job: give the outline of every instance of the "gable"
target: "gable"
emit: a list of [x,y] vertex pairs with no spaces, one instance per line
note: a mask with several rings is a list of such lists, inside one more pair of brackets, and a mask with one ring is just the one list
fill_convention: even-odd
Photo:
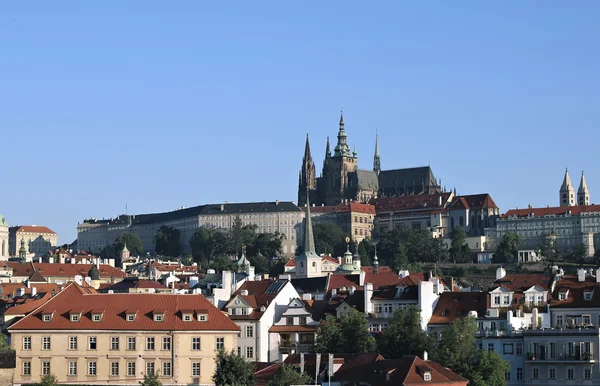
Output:
[[252,306],[245,301],[240,295],[237,295],[229,301],[226,306],[226,308],[234,308],[238,307],[251,308]]
[[496,294],[503,293],[513,293],[513,291],[511,291],[501,286],[498,287],[491,291],[489,292],[492,293]]
[[303,308],[304,306],[303,302],[299,299],[295,298],[296,299],[292,299],[292,300],[288,306],[288,307],[293,308]]

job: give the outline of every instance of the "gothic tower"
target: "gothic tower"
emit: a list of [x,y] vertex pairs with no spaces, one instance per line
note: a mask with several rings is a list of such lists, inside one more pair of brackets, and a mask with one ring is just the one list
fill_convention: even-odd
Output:
[[582,172],[581,179],[579,187],[577,197],[578,195],[578,205],[582,206],[583,205],[590,205],[590,194],[583,171]]
[[373,171],[379,175],[381,171],[380,156],[378,142],[378,134],[376,131],[376,136],[375,151],[374,156]]
[[357,156],[356,152],[351,153],[350,149],[347,143],[347,138],[343,115],[343,111],[340,116],[338,136],[337,134],[338,141],[334,149],[334,154],[328,158],[326,153],[326,156],[324,163],[322,179],[324,192],[321,197],[321,203],[328,205],[335,205],[341,202],[348,197],[348,173],[357,171]]
[[568,168],[565,173],[562,185],[560,189],[560,206],[575,206],[575,191],[570,179]]
[[299,176],[298,199],[298,206],[303,206],[307,204],[307,195],[313,195],[316,193],[317,185],[315,166],[311,155],[308,134],[307,134],[304,154],[302,162],[302,165]]

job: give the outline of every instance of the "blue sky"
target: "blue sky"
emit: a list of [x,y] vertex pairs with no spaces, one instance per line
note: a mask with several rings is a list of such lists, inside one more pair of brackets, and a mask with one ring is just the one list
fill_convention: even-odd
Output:
[[124,212],[126,203],[130,213],[173,210],[178,207],[229,201],[296,200],[298,174],[307,131],[318,171],[321,167],[326,136],[336,136],[339,110],[343,105],[349,144],[357,146],[360,168],[372,168],[375,131],[379,130],[383,169],[431,165],[436,176],[463,194],[489,192],[503,211],[513,207],[556,205],[565,167],[569,168],[575,186],[584,168],[594,202],[600,202],[600,177],[597,152],[600,135],[599,23],[597,2],[511,1],[498,2],[230,1],[29,1],[1,0],[0,5],[0,126],[3,166],[0,211],[11,224],[45,224],[59,233],[61,243],[75,240],[77,222],[89,217],[111,217]]

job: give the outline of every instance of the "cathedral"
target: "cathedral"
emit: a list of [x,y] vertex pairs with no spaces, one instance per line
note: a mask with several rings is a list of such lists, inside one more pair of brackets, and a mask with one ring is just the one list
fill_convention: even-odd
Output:
[[304,206],[307,202],[307,194],[311,203],[319,205],[336,205],[346,200],[367,203],[373,198],[437,193],[442,191],[440,182],[436,181],[430,166],[388,170],[381,170],[381,162],[378,143],[378,138],[376,134],[375,149],[372,170],[359,169],[356,148],[351,152],[347,142],[343,113],[340,117],[337,142],[332,154],[328,136],[321,175],[317,179],[315,165],[311,155],[308,134],[306,140],[305,150],[299,177],[298,200],[298,206]]

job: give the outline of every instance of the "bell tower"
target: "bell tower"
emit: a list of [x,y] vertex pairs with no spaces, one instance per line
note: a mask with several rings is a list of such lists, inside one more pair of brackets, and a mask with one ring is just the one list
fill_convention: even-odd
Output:
[[560,189],[560,206],[575,206],[575,191],[570,179],[568,168],[565,173],[562,185]]

